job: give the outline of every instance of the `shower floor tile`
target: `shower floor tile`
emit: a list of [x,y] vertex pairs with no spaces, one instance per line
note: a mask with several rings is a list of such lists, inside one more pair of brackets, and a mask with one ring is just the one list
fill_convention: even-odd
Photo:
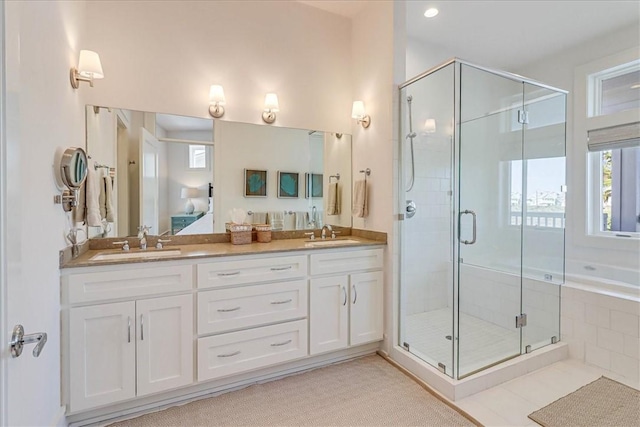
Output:
[[[520,354],[520,332],[515,328],[511,330],[464,313],[460,313],[460,374],[464,375],[485,367],[501,360]],[[437,367],[440,362],[445,365],[447,374],[451,373],[453,365],[453,341],[446,338],[453,335],[453,312],[449,307],[431,311],[409,315],[406,320],[404,341],[409,343],[411,352],[422,358],[429,363]]]

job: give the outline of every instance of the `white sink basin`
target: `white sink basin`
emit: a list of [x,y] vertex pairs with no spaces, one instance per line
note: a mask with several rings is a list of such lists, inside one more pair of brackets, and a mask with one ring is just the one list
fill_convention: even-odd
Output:
[[165,250],[149,249],[150,250],[130,252],[126,251],[98,253],[89,259],[93,261],[114,260],[126,259],[149,258],[154,258],[176,256],[181,254],[180,249],[169,249]]
[[305,247],[315,247],[332,246],[348,244],[361,243],[361,242],[357,240],[347,239],[328,239],[324,240],[319,240],[309,241],[305,243]]

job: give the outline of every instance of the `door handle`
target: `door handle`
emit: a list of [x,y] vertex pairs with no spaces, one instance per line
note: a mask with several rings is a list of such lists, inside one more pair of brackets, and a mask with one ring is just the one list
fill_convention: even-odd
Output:
[[[471,245],[476,243],[477,229],[477,222],[476,213],[471,210],[460,211],[459,218],[459,222],[458,227],[459,231],[459,241],[466,245]],[[472,241],[466,240],[461,240],[461,217],[465,214],[472,214]]]
[[32,353],[34,357],[39,357],[40,354],[47,341],[47,334],[43,332],[25,335],[23,326],[19,324],[14,327],[10,344],[11,354],[14,358],[21,356],[24,344],[29,344],[36,343]]

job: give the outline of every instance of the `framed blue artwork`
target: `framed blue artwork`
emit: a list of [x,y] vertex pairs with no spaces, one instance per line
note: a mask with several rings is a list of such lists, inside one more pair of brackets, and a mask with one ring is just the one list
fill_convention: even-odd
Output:
[[262,170],[244,169],[244,197],[267,197],[267,170]]
[[277,198],[299,198],[299,173],[289,172],[284,172],[278,171],[278,191]]
[[323,174],[305,173],[305,197],[308,198],[310,197],[315,198],[323,198]]

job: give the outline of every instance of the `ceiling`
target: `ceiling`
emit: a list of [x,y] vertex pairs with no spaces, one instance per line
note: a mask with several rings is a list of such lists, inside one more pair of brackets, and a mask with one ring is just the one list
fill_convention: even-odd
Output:
[[213,119],[206,119],[191,117],[175,115],[156,113],[156,124],[167,132],[186,131],[205,131],[212,132],[213,126]]
[[[640,1],[593,0],[545,1],[520,0],[500,1],[468,0],[428,1],[406,0],[407,18],[407,36],[429,44],[454,56],[476,62],[486,66],[515,70],[519,67],[602,35],[633,25],[640,25]],[[343,16],[352,18],[361,12],[370,1],[301,1],[306,4]],[[425,9],[436,6],[440,12],[435,18],[428,19],[423,16]]]

